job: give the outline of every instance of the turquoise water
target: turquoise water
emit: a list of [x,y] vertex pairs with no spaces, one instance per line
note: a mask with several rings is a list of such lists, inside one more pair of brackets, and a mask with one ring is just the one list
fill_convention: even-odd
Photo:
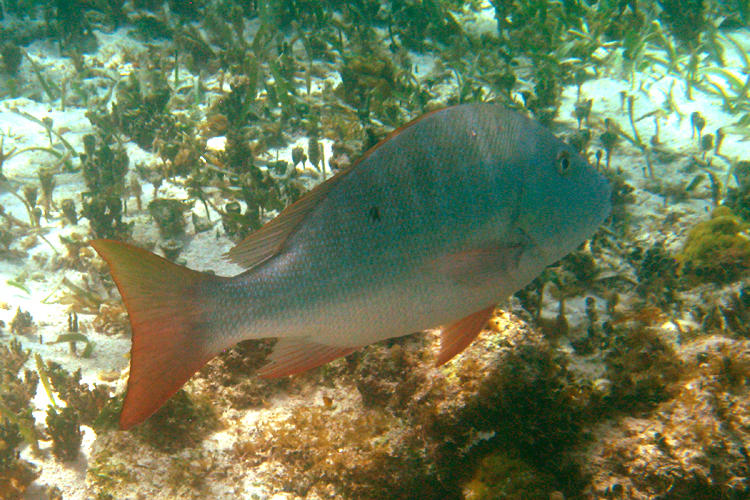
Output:
[[[750,39],[747,2],[709,0],[642,2],[373,0],[306,2],[5,0],[0,8],[0,498],[744,498],[748,496],[748,377],[750,370],[747,273],[750,262],[750,168],[745,154],[750,122]],[[129,431],[116,429],[128,378],[131,324],[109,269],[87,242],[98,237],[125,241],[193,269],[231,276],[244,270],[222,255],[317,185],[346,169],[393,130],[433,110],[466,102],[498,102],[536,119],[578,151],[612,183],[612,213],[595,235],[497,307],[477,339],[448,364],[435,367],[440,342],[437,330],[381,341],[302,374],[267,381],[255,375],[273,349],[273,340],[244,342],[208,362],[158,413]]]

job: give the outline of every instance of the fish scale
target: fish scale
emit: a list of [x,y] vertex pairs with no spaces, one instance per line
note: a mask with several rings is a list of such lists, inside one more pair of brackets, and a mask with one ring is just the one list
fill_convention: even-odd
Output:
[[228,258],[248,269],[236,277],[218,277],[177,266],[142,249],[104,239],[91,243],[108,263],[130,315],[133,332],[130,380],[119,425],[125,429],[147,418],[212,356],[244,339],[275,337],[279,339],[262,376],[281,376],[301,372],[378,341],[444,325],[438,362],[444,363],[475,339],[497,303],[527,283],[590,236],[609,213],[610,183],[570,148],[537,122],[497,104],[468,104],[433,112],[402,127],[374,147],[349,169],[324,182],[227,253]]
[[[404,133],[385,143],[374,153],[366,157],[308,217],[304,224],[286,243],[286,258],[267,261],[258,271],[265,272],[261,279],[249,272],[241,288],[258,291],[268,284],[267,296],[279,296],[269,311],[260,303],[258,309],[236,309],[244,318],[240,322],[232,318],[224,332],[236,332],[237,323],[245,323],[243,336],[263,338],[281,333],[291,337],[313,337],[326,344],[347,347],[365,344],[391,337],[394,327],[407,333],[435,326],[434,321],[471,313],[477,298],[467,295],[468,310],[455,295],[462,293],[429,262],[443,253],[453,253],[470,246],[476,237],[502,239],[507,228],[496,222],[490,235],[481,230],[487,221],[508,221],[516,208],[515,193],[507,187],[507,179],[514,173],[484,161],[490,148],[487,144],[496,135],[464,133],[454,137],[435,152],[420,147],[404,150],[402,143],[424,144],[424,138],[433,138],[453,131],[437,122],[413,134]],[[300,322],[294,313],[279,319],[279,312],[304,310],[315,311],[310,319]],[[497,298],[497,284],[492,284],[483,302]],[[381,216],[375,221],[368,215],[372,207],[378,207]],[[453,307],[433,307],[450,297]],[[423,291],[408,290],[417,282]],[[455,153],[460,144],[464,146],[461,154]],[[394,317],[404,319],[394,326]]]

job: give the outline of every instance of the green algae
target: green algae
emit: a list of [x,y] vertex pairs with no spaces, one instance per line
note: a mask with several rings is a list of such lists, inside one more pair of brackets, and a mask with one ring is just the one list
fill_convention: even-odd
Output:
[[26,489],[39,474],[37,469],[19,456],[20,447],[24,442],[30,445],[34,453],[38,453],[37,439],[34,418],[31,411],[30,403],[36,392],[38,378],[34,372],[25,369],[23,377],[19,376],[19,372],[29,356],[29,351],[23,350],[20,343],[14,338],[6,345],[0,345],[0,497],[9,499],[22,498]]
[[176,238],[184,235],[186,223],[184,217],[184,212],[189,208],[180,200],[169,198],[157,198],[148,203],[148,208],[149,212],[158,225],[160,233],[163,238]]
[[470,500],[517,499],[540,500],[549,500],[551,491],[555,491],[553,477],[537,469],[520,459],[511,452],[496,450],[481,459],[471,479],[462,486],[463,499]]
[[603,358],[607,369],[606,374],[612,384],[603,401],[609,411],[617,410],[628,411],[648,409],[663,401],[670,399],[677,389],[676,384],[685,368],[672,348],[667,344],[650,328],[637,325],[633,326],[626,325],[611,332],[609,342],[610,348]]
[[66,403],[70,407],[75,409],[81,422],[87,425],[92,425],[98,418],[102,410],[108,403],[110,399],[108,386],[95,384],[91,386],[81,381],[82,373],[80,368],[72,373],[68,372],[57,363],[48,360],[46,368],[52,387]]
[[210,402],[205,396],[189,395],[186,390],[182,389],[172,397],[152,416],[145,422],[134,430],[135,434],[145,442],[159,450],[170,452],[194,445],[202,441],[205,436],[219,427],[219,421]]
[[134,482],[137,479],[133,473],[132,464],[120,457],[117,449],[113,446],[98,453],[93,456],[87,470],[87,482],[97,494],[97,498],[116,498],[115,493],[118,487]]
[[52,453],[59,459],[65,462],[73,461],[77,458],[82,440],[82,433],[80,427],[80,418],[78,413],[73,407],[63,407],[58,410],[52,406],[48,406],[46,421],[47,427],[47,431],[52,440]]
[[712,212],[710,220],[700,222],[693,227],[688,234],[682,251],[677,257],[680,263],[682,275],[694,282],[709,281],[722,283],[736,280],[745,273],[750,265],[750,240],[746,235],[749,225],[734,215],[728,207],[718,207]]
[[82,194],[83,204],[81,215],[89,220],[91,230],[96,237],[107,238],[122,238],[127,236],[131,230],[132,224],[123,221],[124,204],[122,200],[125,189],[125,179],[129,164],[129,159],[125,150],[112,136],[97,134],[90,134],[83,137],[85,153],[82,157],[82,170],[86,184],[87,191]]

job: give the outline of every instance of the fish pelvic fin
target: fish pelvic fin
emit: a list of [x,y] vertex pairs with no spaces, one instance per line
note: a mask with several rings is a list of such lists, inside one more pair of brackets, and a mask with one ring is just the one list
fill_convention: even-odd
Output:
[[197,292],[197,286],[208,281],[226,279],[177,265],[146,250],[118,241],[100,239],[89,242],[107,263],[127,309],[132,330],[130,370],[126,395],[119,422],[120,429],[127,429],[145,420],[157,410],[198,370],[217,353],[208,336],[207,305]]
[[495,308],[495,304],[459,320],[443,329],[440,340],[440,351],[437,358],[437,365],[439,366],[446,363],[456,355],[464,350],[478,335],[487,323]]

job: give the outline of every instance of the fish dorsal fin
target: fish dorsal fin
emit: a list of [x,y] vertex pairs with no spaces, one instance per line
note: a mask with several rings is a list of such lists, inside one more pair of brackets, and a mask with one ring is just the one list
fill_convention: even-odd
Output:
[[331,346],[313,342],[303,338],[280,338],[269,358],[270,362],[259,370],[258,375],[264,378],[275,378],[300,373],[321,365],[340,357],[346,356],[358,348]]
[[477,336],[486,324],[495,309],[494,305],[482,310],[474,313],[444,328],[441,333],[440,346],[440,352],[437,359],[438,366],[444,364],[466,348]]
[[279,252],[284,243],[304,219],[341,179],[387,142],[424,119],[443,110],[435,110],[415,119],[393,131],[371,148],[347,169],[343,170],[311,190],[293,204],[287,207],[275,218],[240,242],[225,254],[225,258],[247,269],[253,268]]
[[304,219],[345,175],[350,172],[351,168],[339,172],[324,182],[316,186],[291,205],[287,207],[276,217],[233,247],[225,254],[225,258],[247,269],[253,268],[279,252],[284,243]]

